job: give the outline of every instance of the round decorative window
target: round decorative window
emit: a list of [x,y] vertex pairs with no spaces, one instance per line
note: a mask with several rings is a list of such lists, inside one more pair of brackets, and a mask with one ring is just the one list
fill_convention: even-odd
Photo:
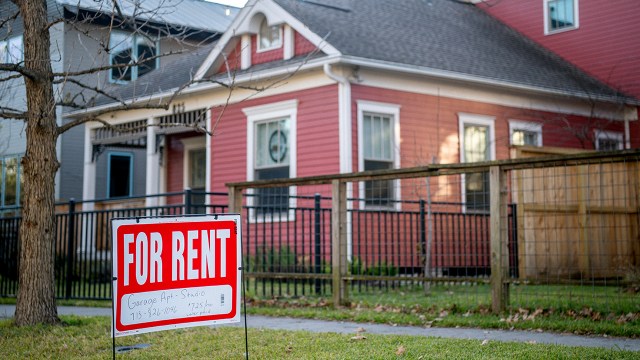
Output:
[[269,153],[270,157],[274,162],[279,163],[283,161],[286,155],[287,151],[287,139],[284,133],[278,130],[272,131],[269,141]]

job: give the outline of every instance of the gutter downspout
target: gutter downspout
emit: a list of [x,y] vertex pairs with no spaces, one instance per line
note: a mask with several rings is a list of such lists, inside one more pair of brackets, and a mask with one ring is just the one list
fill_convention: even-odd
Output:
[[339,142],[340,164],[340,173],[348,173],[353,172],[352,157],[352,145],[351,141],[352,137],[352,127],[351,96],[351,88],[349,80],[332,72],[331,65],[325,63],[323,66],[324,73],[333,80],[338,82],[339,86]]
[[[339,120],[339,161],[340,173],[349,173],[353,172],[352,130],[351,84],[347,78],[333,73],[330,64],[324,63],[323,70],[326,76],[339,83]],[[352,227],[352,219],[348,214],[346,227],[347,231],[347,258],[350,262],[352,258],[352,237],[351,233]],[[347,183],[346,190],[347,199],[353,198],[353,183]],[[349,210],[353,208],[352,202],[347,201],[347,212],[349,215]]]

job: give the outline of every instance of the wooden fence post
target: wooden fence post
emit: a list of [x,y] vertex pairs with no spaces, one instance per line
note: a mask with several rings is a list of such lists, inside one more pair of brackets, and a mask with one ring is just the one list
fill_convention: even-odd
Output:
[[508,206],[506,172],[498,166],[490,166],[490,173],[490,253],[491,269],[492,309],[493,313],[497,314],[504,311],[509,301],[508,264],[509,255],[508,252]]
[[346,282],[345,278],[347,274],[347,243],[346,224],[347,218],[346,183],[336,180],[332,180],[332,213],[331,217],[332,225],[332,248],[331,252],[332,268],[332,290],[334,307],[338,307],[345,303],[348,297]]
[[228,202],[229,200],[228,209],[229,213],[237,213],[242,215],[242,189],[234,186],[229,186],[229,197]]

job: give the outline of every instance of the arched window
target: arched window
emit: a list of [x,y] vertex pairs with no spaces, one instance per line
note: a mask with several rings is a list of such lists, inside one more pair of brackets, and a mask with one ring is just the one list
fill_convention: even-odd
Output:
[[270,26],[267,22],[266,18],[262,21],[258,38],[258,51],[264,51],[273,49],[278,48],[282,46],[282,31],[280,25],[274,25]]

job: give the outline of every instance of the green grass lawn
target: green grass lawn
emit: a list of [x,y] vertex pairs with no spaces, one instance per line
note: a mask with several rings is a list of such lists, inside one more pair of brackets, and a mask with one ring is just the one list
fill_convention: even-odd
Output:
[[[496,328],[503,329],[534,329],[581,334],[603,334],[617,336],[640,337],[640,294],[625,292],[616,287],[601,287],[550,285],[512,285],[509,309],[505,314],[492,315],[491,310],[490,286],[481,284],[453,284],[433,285],[427,295],[421,287],[386,288],[370,288],[366,291],[358,291],[357,287],[352,288],[349,297],[350,305],[334,310],[329,298],[312,295],[292,296],[293,288],[282,287],[286,291],[278,292],[278,284],[266,290],[260,287],[271,287],[270,283],[248,285],[249,313],[274,316],[284,316],[419,326]],[[263,296],[264,293],[276,293],[280,296]]]
[[[282,331],[249,329],[248,338],[250,359],[470,359],[638,359],[638,352],[524,343],[507,343],[492,341],[439,339],[410,336],[391,336],[363,334],[364,339],[353,334],[320,334],[301,331]],[[110,335],[110,319],[106,317],[86,317],[64,316],[62,326],[39,326],[18,328],[12,325],[10,320],[0,320],[0,354],[3,359],[47,358],[60,359],[109,359],[112,355],[112,341]],[[201,359],[243,359],[245,351],[244,328],[214,327],[195,328],[166,331],[126,337],[116,338],[116,346],[129,346],[139,344],[150,344],[149,348],[118,354],[118,358],[135,359]]]
[[[333,309],[330,297],[313,295],[313,288],[266,282],[251,282],[247,288],[248,314],[295,317],[431,327],[453,327],[457,326],[481,328],[536,330],[631,337],[640,337],[640,294],[623,291],[617,287],[568,286],[560,285],[512,285],[509,309],[506,313],[498,315],[491,314],[490,288],[486,284],[443,284],[431,286],[428,294],[419,286],[354,288],[350,289],[349,306]],[[74,300],[59,300],[58,305],[98,306],[111,307],[110,301]],[[0,302],[16,302],[11,298],[0,298]]]

